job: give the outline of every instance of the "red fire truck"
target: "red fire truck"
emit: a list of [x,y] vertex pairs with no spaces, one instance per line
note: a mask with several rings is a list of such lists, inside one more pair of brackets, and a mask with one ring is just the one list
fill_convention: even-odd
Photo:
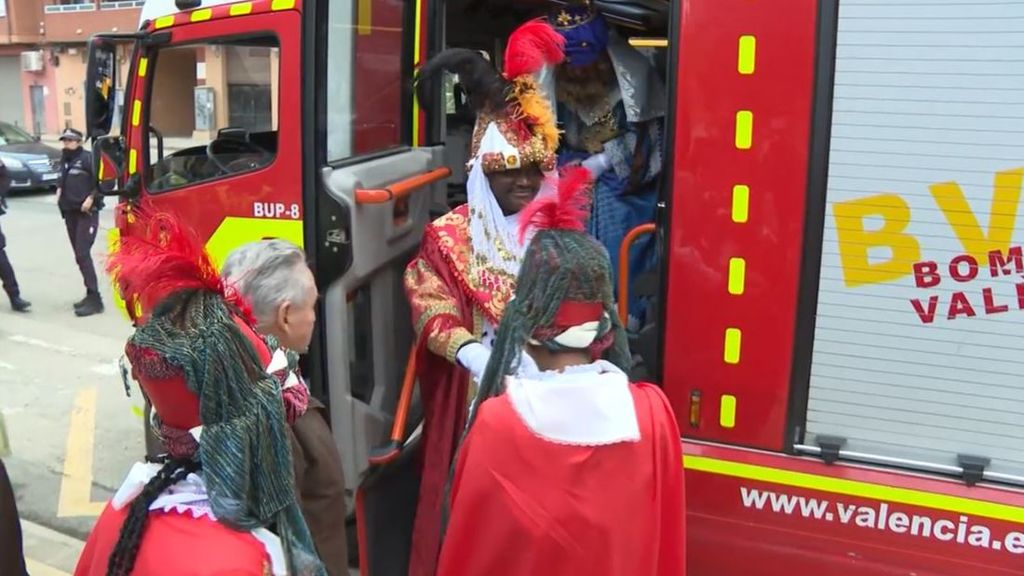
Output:
[[[610,21],[664,69],[669,99],[665,179],[657,222],[635,233],[656,233],[663,261],[655,296],[659,313],[634,342],[649,377],[660,384],[673,403],[684,437],[690,573],[696,575],[869,574],[1024,575],[1024,385],[1012,354],[1024,348],[1024,292],[1020,202],[1024,172],[1024,1],[944,0],[594,0]],[[327,401],[358,511],[359,559],[365,574],[403,574],[416,481],[417,401],[407,359],[413,335],[400,278],[425,223],[458,195],[470,124],[449,84],[437,110],[422,110],[410,91],[414,68],[443,46],[474,47],[499,62],[504,39],[515,26],[547,6],[482,0],[178,0],[147,4],[139,32],[97,36],[91,43],[88,87],[89,129],[104,167],[100,186],[121,198],[117,230],[132,235],[131,207],[142,197],[190,222],[218,260],[244,241],[280,236],[305,246],[323,294],[319,330],[305,366],[315,393]],[[640,279],[621,278],[624,288],[643,290]],[[124,85],[123,104],[109,88]]]

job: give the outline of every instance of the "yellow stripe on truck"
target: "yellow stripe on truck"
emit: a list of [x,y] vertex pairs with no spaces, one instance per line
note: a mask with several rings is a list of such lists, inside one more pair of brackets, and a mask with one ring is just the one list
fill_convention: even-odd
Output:
[[301,220],[293,220],[234,217],[226,217],[207,241],[206,248],[218,269],[222,266],[224,261],[229,253],[236,248],[244,244],[270,238],[276,238],[289,241],[300,247],[303,247],[303,224]]
[[756,37],[752,35],[744,35],[739,37],[738,50],[738,57],[737,70],[742,75],[749,75],[754,74],[756,58]]
[[246,15],[251,13],[253,9],[252,2],[243,2],[245,3],[234,4],[230,6],[229,11],[229,16],[237,16]]
[[967,498],[905,488],[888,486],[846,479],[787,470],[693,455],[684,455],[683,464],[687,470],[721,475],[831,493],[921,507],[1024,524],[1024,508]]
[[[207,242],[205,247],[219,270],[222,266],[224,261],[231,251],[246,243],[272,238],[287,240],[302,248],[303,244],[303,224],[301,220],[289,220],[235,217],[228,217],[223,220]],[[117,286],[112,286],[114,303],[128,319],[127,305],[120,295]],[[111,252],[115,250],[120,237],[120,231],[116,228],[111,228],[108,234],[108,247]]]
[[[422,59],[421,48],[422,6],[422,0],[416,0],[415,7],[413,60],[414,68],[418,67]],[[419,146],[420,140],[420,105],[415,95],[413,99],[412,138],[412,144],[414,147]]]
[[173,15],[158,17],[154,22],[154,27],[157,29],[162,29],[170,27],[174,25],[175,21],[175,16]]
[[[127,312],[127,307],[126,303],[122,297],[116,284],[111,279],[112,291],[112,298],[117,308],[123,313],[124,317],[130,319],[130,317]],[[120,236],[120,231],[117,227],[109,229],[108,234],[108,253],[113,253],[117,248]]]

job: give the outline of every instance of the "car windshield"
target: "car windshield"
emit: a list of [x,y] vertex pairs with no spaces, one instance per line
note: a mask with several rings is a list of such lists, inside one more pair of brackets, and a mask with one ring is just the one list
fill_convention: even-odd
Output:
[[22,144],[31,143],[35,141],[33,137],[18,127],[11,124],[0,122],[0,146],[12,144]]

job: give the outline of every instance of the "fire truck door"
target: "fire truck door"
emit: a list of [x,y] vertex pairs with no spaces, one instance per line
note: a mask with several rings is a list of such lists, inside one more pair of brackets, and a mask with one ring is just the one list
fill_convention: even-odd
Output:
[[[326,194],[350,213],[349,229],[342,225],[327,231],[325,245],[319,248],[328,257],[349,243],[352,263],[339,279],[323,290],[325,344],[332,426],[351,488],[369,467],[370,450],[388,443],[413,335],[408,305],[402,285],[403,269],[416,250],[425,224],[429,221],[432,199],[444,194],[445,180],[451,171],[443,167],[443,147],[415,149],[337,169],[326,168],[322,173]],[[413,402],[406,439],[416,426],[418,410]]]
[[[403,387],[412,390],[413,380],[405,381],[406,362],[414,337],[408,305],[402,283],[405,266],[416,251],[425,224],[429,221],[432,199],[443,195],[450,169],[443,167],[443,147],[419,148],[341,168],[323,170],[323,182],[329,204],[334,203],[350,215],[348,227],[340,225],[327,230],[321,252],[326,259],[349,243],[351,261],[344,275],[323,289],[323,321],[328,393],[333,434],[341,455],[348,488],[356,491],[356,507],[362,510],[360,521],[361,541],[370,541],[369,557],[360,561],[374,566],[373,574],[392,573],[378,568],[391,561],[404,565],[418,484],[413,455],[419,435],[416,431],[422,417],[416,397],[400,408]],[[381,452],[390,452],[391,456],[380,459]]]

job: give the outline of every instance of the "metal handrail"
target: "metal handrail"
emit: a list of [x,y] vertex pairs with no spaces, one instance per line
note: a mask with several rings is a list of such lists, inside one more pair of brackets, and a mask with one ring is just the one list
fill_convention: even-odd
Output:
[[377,466],[386,464],[398,457],[405,442],[405,432],[416,381],[416,356],[417,348],[415,343],[410,350],[406,365],[400,396],[397,405],[389,441],[385,446],[371,450],[369,458],[370,465]]
[[629,277],[629,254],[633,244],[640,236],[652,233],[656,231],[656,225],[653,223],[646,223],[638,226],[630,230],[626,235],[620,245],[619,256],[618,301],[618,312],[621,323],[625,326],[628,319]]
[[383,188],[363,189],[355,189],[355,199],[357,204],[382,204],[405,197],[417,190],[445,179],[451,175],[451,169],[447,167],[441,167],[428,172],[407,178]]

